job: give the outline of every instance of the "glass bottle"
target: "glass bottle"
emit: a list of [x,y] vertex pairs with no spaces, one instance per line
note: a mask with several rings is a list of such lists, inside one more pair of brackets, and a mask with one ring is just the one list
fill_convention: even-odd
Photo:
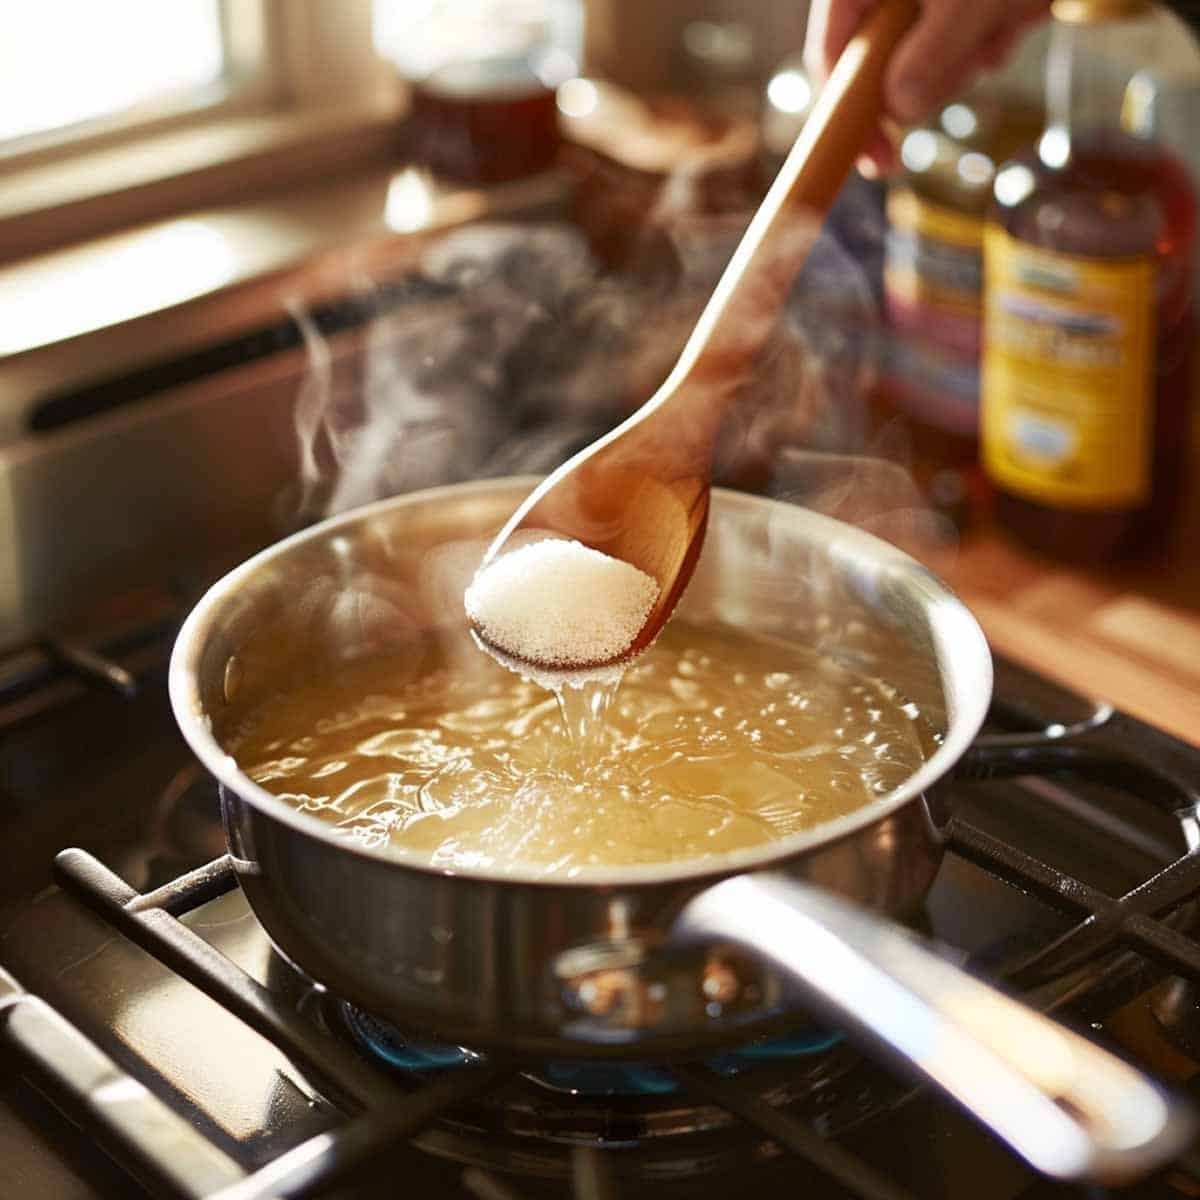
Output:
[[582,42],[582,0],[388,0],[373,6],[375,43],[410,85],[410,108],[404,127],[405,154],[447,179],[467,183],[491,183],[528,176],[553,164],[559,145],[555,91],[560,84],[578,73]]
[[903,414],[918,458],[934,467],[974,464],[978,459],[979,375],[983,296],[983,237],[997,167],[1034,138],[1043,123],[1041,109],[1013,90],[986,80],[942,109],[934,121],[908,131],[900,146],[901,172],[889,183],[883,270],[883,303],[889,326],[888,367],[884,383],[888,408]]
[[996,490],[998,520],[1025,543],[1056,556],[1094,563],[1148,545],[1166,526],[1176,503],[1191,391],[1192,278],[1195,202],[1187,172],[1169,153],[1130,127],[1128,83],[1156,59],[1155,42],[1162,28],[1144,0],[1056,0],[1047,69],[1047,125],[1037,144],[998,171],[985,242],[985,334],[982,419],[983,465]]

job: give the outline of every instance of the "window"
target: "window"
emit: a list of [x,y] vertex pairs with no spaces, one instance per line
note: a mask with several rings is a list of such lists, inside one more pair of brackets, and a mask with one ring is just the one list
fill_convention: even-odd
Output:
[[218,99],[228,66],[220,0],[103,0],[39,0],[35,3],[13,5],[6,15],[4,36],[0,41],[0,148],[12,152],[51,136],[56,138],[88,122],[161,114],[164,109]]
[[0,174],[30,165],[61,162],[90,151],[124,145],[179,129],[214,127],[223,120],[269,119],[396,103],[395,71],[378,57],[371,40],[371,0],[33,0],[9,5],[0,40]]
[[242,199],[323,173],[327,164],[343,171],[394,155],[394,127],[406,100],[395,67],[377,54],[371,36],[372,0],[28,0],[0,1],[6,12],[0,42],[0,263],[141,222]]

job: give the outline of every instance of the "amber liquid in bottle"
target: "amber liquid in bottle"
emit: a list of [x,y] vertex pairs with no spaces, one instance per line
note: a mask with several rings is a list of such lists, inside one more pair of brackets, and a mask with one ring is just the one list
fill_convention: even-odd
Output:
[[1196,204],[1186,170],[1166,151],[1152,143],[1111,129],[1098,133],[1074,132],[1068,163],[1053,169],[1033,150],[1016,160],[1033,174],[1034,184],[1025,199],[1010,208],[998,207],[992,216],[1008,234],[1031,246],[1096,260],[1152,256],[1157,264],[1150,484],[1145,502],[1136,507],[1081,509],[1059,508],[998,487],[996,516],[1025,543],[1060,557],[1095,562],[1145,546],[1167,526],[1177,500],[1191,397],[1192,288],[1191,269]]
[[892,341],[880,421],[890,421],[898,412],[912,444],[914,476],[923,488],[946,469],[971,470],[978,462],[979,361],[982,320],[982,236],[996,168],[1038,135],[1043,123],[1042,108],[987,84],[979,86],[942,109],[937,121],[908,132],[901,146],[902,173],[890,183],[887,209],[889,222],[884,261],[884,307]]
[[411,109],[404,127],[405,150],[412,158],[448,180],[468,184],[488,184],[522,178],[551,167],[561,144],[554,88],[546,85],[522,59],[495,61],[466,61],[445,66],[412,86]]

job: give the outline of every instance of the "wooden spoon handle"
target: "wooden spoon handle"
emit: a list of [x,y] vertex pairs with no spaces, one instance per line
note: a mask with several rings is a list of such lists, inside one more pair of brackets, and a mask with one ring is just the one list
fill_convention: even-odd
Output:
[[705,428],[714,427],[735,389],[721,386],[735,379],[763,347],[795,276],[816,238],[827,211],[882,114],[884,74],[893,49],[916,17],[917,0],[880,0],[841,54],[798,138],[738,246],[673,371],[649,407],[658,407],[680,393],[692,393],[693,381],[708,392],[707,403],[695,407],[692,418]]
[[800,206],[825,214],[884,111],[883,92],[885,70],[895,47],[914,21],[918,10],[917,0],[883,0],[870,12],[837,61],[774,185],[786,191],[788,206]]

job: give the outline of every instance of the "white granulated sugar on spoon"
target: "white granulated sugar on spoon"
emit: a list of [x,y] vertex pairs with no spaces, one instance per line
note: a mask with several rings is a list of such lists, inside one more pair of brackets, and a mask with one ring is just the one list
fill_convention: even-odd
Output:
[[628,650],[640,632],[659,594],[658,582],[636,567],[571,540],[547,539],[520,547],[482,568],[465,592],[467,614],[483,641],[526,663],[565,670],[615,662]]

